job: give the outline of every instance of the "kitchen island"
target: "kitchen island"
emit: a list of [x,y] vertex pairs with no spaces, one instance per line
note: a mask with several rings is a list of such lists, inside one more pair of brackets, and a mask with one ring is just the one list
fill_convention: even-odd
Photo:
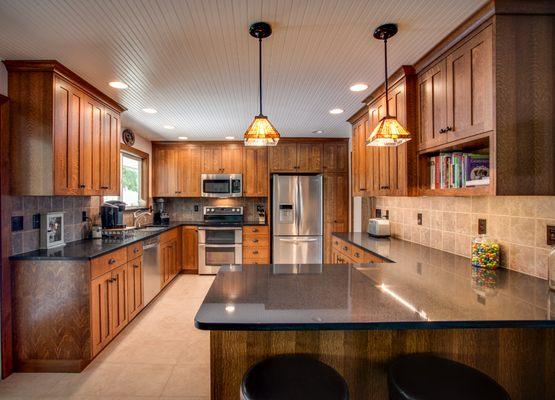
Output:
[[415,244],[394,239],[376,240],[361,234],[345,234],[341,238],[392,262],[376,264],[243,265],[224,267],[217,276],[195,318],[197,328],[211,330],[211,378],[213,399],[238,399],[240,381],[247,368],[255,362],[272,355],[286,353],[309,353],[336,369],[346,378],[353,399],[387,399],[386,370],[389,361],[397,355],[416,352],[433,352],[478,368],[496,380],[508,390],[513,399],[536,398],[555,398],[555,388],[551,383],[555,369],[555,294],[549,293],[546,281],[508,270],[488,271],[471,269],[468,259]]

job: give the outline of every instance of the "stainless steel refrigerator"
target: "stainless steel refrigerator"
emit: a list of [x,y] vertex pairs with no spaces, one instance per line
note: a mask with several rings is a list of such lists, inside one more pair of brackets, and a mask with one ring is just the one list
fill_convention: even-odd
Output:
[[321,263],[323,256],[323,179],[322,175],[273,175],[272,215],[273,241],[273,263],[298,263],[302,264],[315,263]]

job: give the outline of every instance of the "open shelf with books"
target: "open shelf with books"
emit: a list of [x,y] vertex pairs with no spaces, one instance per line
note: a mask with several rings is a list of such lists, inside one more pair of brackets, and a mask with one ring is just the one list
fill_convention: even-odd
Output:
[[490,149],[490,137],[486,136],[478,139],[455,145],[423,152],[418,155],[419,171],[419,194],[426,196],[475,196],[495,194],[494,187],[494,177],[492,173],[494,169],[492,153]]

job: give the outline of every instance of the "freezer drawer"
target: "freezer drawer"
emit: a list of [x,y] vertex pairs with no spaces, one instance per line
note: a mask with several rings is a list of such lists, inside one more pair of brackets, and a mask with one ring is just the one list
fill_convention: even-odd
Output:
[[273,236],[273,264],[293,264],[297,263],[301,264],[322,263],[323,241],[322,236]]

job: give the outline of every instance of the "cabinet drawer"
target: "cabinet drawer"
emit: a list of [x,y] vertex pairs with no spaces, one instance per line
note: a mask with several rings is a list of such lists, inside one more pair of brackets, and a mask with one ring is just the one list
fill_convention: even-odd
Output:
[[95,278],[127,262],[127,248],[123,248],[110,253],[94,259],[91,262],[91,279]]
[[260,258],[267,259],[269,258],[269,248],[268,246],[262,247],[264,246],[243,246],[243,259],[256,259]]
[[133,259],[141,256],[143,252],[143,249],[142,242],[137,242],[127,247],[127,256],[128,260],[132,260]]
[[247,259],[243,259],[242,265],[243,264],[269,264],[269,258],[252,258]]
[[247,235],[243,235],[243,246],[260,247],[269,247],[269,236],[267,235],[249,234]]
[[177,239],[178,235],[178,230],[180,229],[172,229],[172,230],[165,232],[160,235],[160,243],[162,243],[170,241],[174,239]]
[[351,254],[350,256],[354,262],[359,263],[367,262],[368,260],[368,256],[369,254],[365,251],[355,246],[351,246]]
[[341,240],[335,237],[332,237],[332,246],[334,250],[340,251],[344,242]]
[[268,235],[269,233],[269,228],[266,224],[262,226],[244,226],[243,229],[243,235],[247,234],[264,234]]

